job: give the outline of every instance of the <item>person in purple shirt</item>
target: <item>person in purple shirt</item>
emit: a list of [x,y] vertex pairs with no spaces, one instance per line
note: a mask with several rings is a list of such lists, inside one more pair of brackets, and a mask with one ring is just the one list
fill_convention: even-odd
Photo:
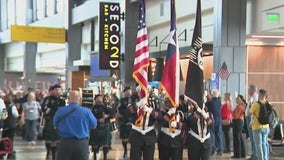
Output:
[[60,137],[61,137],[60,142],[57,149],[57,156],[56,160],[89,160],[89,133],[90,129],[96,128],[97,124],[97,120],[89,109],[85,107],[80,106],[81,98],[82,98],[80,92],[76,90],[72,90],[69,94],[68,101],[69,99],[69,105],[59,108],[56,113],[53,122],[56,129],[57,127]]

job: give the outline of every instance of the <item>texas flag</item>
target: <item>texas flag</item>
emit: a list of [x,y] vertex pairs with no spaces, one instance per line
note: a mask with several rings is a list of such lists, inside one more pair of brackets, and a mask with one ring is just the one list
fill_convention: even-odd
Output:
[[163,90],[164,90],[172,105],[172,106],[177,107],[179,104],[179,95],[180,77],[179,56],[180,56],[176,32],[176,17],[175,0],[171,0],[171,21],[170,36],[169,34],[170,39],[168,45],[166,57],[165,67],[164,68],[161,82],[161,86]]

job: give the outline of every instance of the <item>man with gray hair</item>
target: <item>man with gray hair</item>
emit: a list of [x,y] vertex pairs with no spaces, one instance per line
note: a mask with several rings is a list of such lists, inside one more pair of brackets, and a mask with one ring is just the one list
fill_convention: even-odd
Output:
[[[215,154],[216,149],[217,150],[217,154],[220,155],[222,155],[224,150],[223,146],[222,129],[221,109],[221,100],[219,91],[217,89],[213,89],[215,90],[212,90],[212,99],[206,102],[205,104],[208,109],[208,112],[212,113],[214,119],[214,123],[211,129],[212,148],[211,153],[211,154]],[[215,143],[216,141],[216,145]]]
[[245,112],[245,117],[247,129],[250,138],[251,146],[251,157],[247,160],[257,160],[257,158],[255,154],[256,153],[255,146],[256,148],[255,144],[252,129],[251,127],[253,116],[248,116],[249,110],[251,107],[251,106],[253,103],[258,101],[257,87],[254,85],[250,85],[248,89],[248,101]]

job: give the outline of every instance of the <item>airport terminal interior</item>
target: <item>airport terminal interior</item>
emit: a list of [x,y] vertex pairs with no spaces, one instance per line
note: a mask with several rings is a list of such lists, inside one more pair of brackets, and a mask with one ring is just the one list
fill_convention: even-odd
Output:
[[[92,107],[95,94],[112,95],[118,99],[124,98],[123,94],[126,87],[130,87],[135,91],[137,83],[133,77],[135,53],[137,46],[138,25],[145,26],[147,30],[149,61],[147,71],[148,87],[157,89],[161,93],[160,83],[162,79],[171,36],[170,31],[173,22],[176,26],[176,43],[179,53],[178,62],[179,74],[179,94],[184,95],[186,89],[191,52],[195,49],[193,43],[197,17],[197,1],[201,2],[200,14],[201,22],[199,26],[202,50],[202,63],[204,94],[204,98],[216,88],[222,98],[226,92],[231,94],[233,107],[237,105],[235,98],[241,94],[248,102],[249,98],[248,88],[253,84],[259,89],[265,89],[268,94],[267,99],[273,106],[279,117],[279,131],[277,143],[273,144],[273,136],[269,138],[271,143],[270,160],[284,159],[283,148],[284,141],[282,123],[284,119],[284,93],[281,88],[284,77],[284,0],[240,0],[236,1],[228,0],[175,0],[175,23],[172,18],[171,0],[145,0],[145,24],[140,24],[140,0],[0,0],[0,96],[2,97],[9,93],[16,97],[24,95],[29,89],[33,89],[42,98],[46,96],[50,87],[57,84],[61,86],[64,99],[70,90],[82,88],[83,92],[83,104],[87,107]],[[14,145],[15,160],[37,160],[46,159],[46,152],[44,140],[38,138],[35,145],[31,145],[23,138],[21,133],[16,133]],[[119,128],[112,133],[112,145],[107,157],[114,160],[127,159],[123,155],[123,147],[119,139]],[[215,153],[209,158],[213,160],[230,159],[234,152],[230,152],[219,155]],[[243,159],[249,158],[251,154],[250,139],[243,133],[247,155]],[[220,70],[225,68],[228,74],[224,77],[220,76]],[[101,150],[97,155],[97,159],[103,159],[103,154]],[[154,159],[158,159],[158,150],[156,145]],[[187,159],[187,150],[184,148],[183,159]],[[94,158],[90,148],[90,160]],[[116,108],[120,105],[118,101]],[[230,130],[230,135],[234,134]]]
[[[20,139],[22,138],[17,137],[15,141],[15,145],[16,157],[17,160],[44,160],[46,157],[46,150],[44,146],[44,141],[40,140],[36,142],[36,145],[32,146],[26,144],[28,143]],[[123,150],[120,139],[118,138],[119,134],[117,133],[112,133],[113,137],[112,148],[108,154],[108,159],[111,160],[127,160],[127,158],[123,158]],[[277,147],[273,147],[273,151],[270,160],[283,160],[284,155],[283,152],[283,147],[275,146]],[[221,156],[216,154],[212,156],[211,156],[210,160],[230,160],[232,155],[232,153],[226,153]],[[188,150],[184,149],[183,154],[183,160],[187,160],[187,151]],[[97,154],[98,159],[102,159],[103,156],[102,151]],[[154,159],[158,160],[158,151],[156,148]],[[90,160],[93,160],[93,152],[90,152]],[[247,143],[246,147],[249,147],[249,141],[247,141]],[[249,153],[246,158],[250,158]],[[239,160],[245,160],[245,158],[243,158]]]

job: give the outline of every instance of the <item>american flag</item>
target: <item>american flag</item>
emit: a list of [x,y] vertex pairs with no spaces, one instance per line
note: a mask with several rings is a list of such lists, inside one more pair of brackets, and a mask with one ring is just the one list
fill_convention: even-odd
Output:
[[139,15],[138,28],[136,44],[135,58],[134,61],[133,73],[132,75],[136,82],[140,85],[141,89],[140,93],[141,97],[141,99],[147,97],[148,76],[149,57],[149,53],[148,38],[146,25],[145,18],[145,0],[140,0]]
[[189,97],[192,102],[196,104],[201,108],[203,107],[203,102],[204,102],[203,98],[204,94],[204,88],[203,61],[202,44],[201,23],[201,4],[200,0],[197,0],[196,18],[194,30],[192,40],[190,54],[190,59],[188,67],[187,78],[186,82],[185,95]]
[[221,79],[226,80],[229,78],[230,74],[230,73],[225,62],[224,61],[220,69],[218,74]]
[[173,107],[177,107],[179,104],[179,95],[180,77],[179,56],[179,50],[177,38],[176,33],[176,15],[175,4],[175,0],[171,0],[171,19],[170,38],[167,50],[165,67],[164,68],[161,82],[161,86],[164,90],[171,103]]

